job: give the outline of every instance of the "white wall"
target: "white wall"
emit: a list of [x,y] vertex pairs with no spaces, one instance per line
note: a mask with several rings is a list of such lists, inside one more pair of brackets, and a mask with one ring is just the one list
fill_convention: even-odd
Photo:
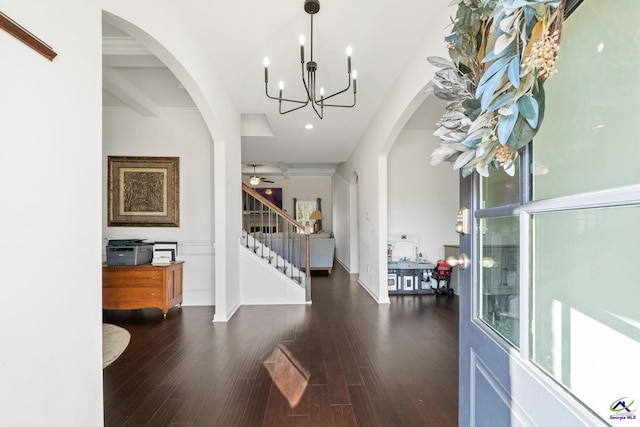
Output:
[[[251,250],[241,246],[240,249],[240,260],[241,300],[243,305],[266,305],[289,304],[305,304],[306,292],[305,288],[290,280],[285,278],[281,271],[277,270],[265,260],[257,256]],[[261,278],[256,281],[256,277]]]
[[431,263],[444,258],[444,244],[458,244],[458,236],[454,230],[458,207],[459,181],[457,172],[452,170],[448,162],[434,167],[429,165],[430,154],[437,145],[437,138],[433,136],[433,131],[404,130],[400,134],[388,156],[388,234],[409,234],[419,236],[420,242],[418,249]]
[[274,177],[267,178],[275,183],[262,183],[255,187],[249,185],[248,178],[243,179],[246,184],[253,188],[265,188],[269,187],[276,188],[282,188],[283,198],[283,208],[288,214],[293,215],[293,198],[297,198],[300,201],[316,201],[317,198],[321,198],[321,209],[324,218],[322,222],[324,231],[332,231],[333,215],[332,186],[331,177],[291,177],[287,179]]
[[[407,121],[426,97],[424,91],[435,70],[426,60],[427,55],[446,56],[445,46],[442,41],[448,31],[441,24],[449,19],[450,9],[443,3],[434,6],[433,13],[425,22],[425,35],[417,44],[415,53],[405,67],[347,162],[340,165],[337,171],[347,182],[354,172],[358,175],[359,237],[359,283],[380,303],[390,303],[387,288],[386,242],[387,236],[387,156],[397,137]],[[430,160],[425,157],[425,164]]]
[[[58,0],[54,2],[40,0],[0,1],[0,9],[53,47],[60,54],[52,63],[5,32],[0,31],[3,61],[0,76],[5,83],[0,100],[2,123],[0,198],[3,207],[0,228],[3,243],[0,250],[0,258],[8,269],[5,278],[5,303],[0,313],[0,341],[4,344],[0,356],[0,417],[3,425],[40,426],[99,426],[103,424],[102,390],[101,287],[102,230],[101,223],[104,196],[101,191],[103,162],[101,126],[101,37],[102,5],[151,30],[155,39],[139,31],[138,37],[173,70],[194,99],[214,140],[215,162],[215,195],[216,199],[215,234],[221,256],[216,256],[216,293],[222,300],[216,300],[216,320],[227,320],[240,300],[239,289],[239,260],[238,241],[241,229],[240,176],[240,115],[216,78],[215,58],[202,54],[209,50],[181,28],[169,27],[166,17],[173,16],[166,3],[154,4],[154,13],[149,13],[148,2]],[[130,34],[136,33],[136,28],[126,28]]]
[[334,202],[333,207],[333,230],[336,243],[335,257],[348,271],[352,271],[350,252],[350,236],[349,185],[349,181],[345,180],[340,174],[334,174],[332,181],[332,197]]
[[[162,109],[158,117],[145,117],[129,109],[112,107],[103,113],[103,238],[110,239],[142,238],[151,241],[175,241],[179,243],[178,258],[185,261],[184,272],[184,305],[214,305],[214,262],[212,140],[200,113],[195,109]],[[107,227],[107,156],[171,156],[180,158],[180,227]]]
[[0,258],[5,268],[2,281],[4,302],[0,315],[0,424],[8,426],[102,426],[101,253],[100,221],[102,205],[101,188],[101,15],[96,3],[82,0],[34,1],[0,0],[0,10],[53,47],[59,56],[51,62],[5,32],[0,30],[2,95],[0,99],[2,138],[0,145],[0,198],[2,205],[0,225]]
[[241,236],[241,138],[240,113],[230,99],[225,87],[218,77],[218,58],[214,55],[202,54],[210,51],[210,47],[188,29],[188,20],[170,19],[166,17],[181,16],[185,5],[175,2],[154,3],[154,13],[149,13],[148,2],[134,2],[119,0],[101,0],[105,10],[104,20],[131,35],[144,45],[169,68],[188,91],[199,110],[213,139],[214,220],[215,240],[215,322],[226,322],[240,306],[239,267],[239,240]]

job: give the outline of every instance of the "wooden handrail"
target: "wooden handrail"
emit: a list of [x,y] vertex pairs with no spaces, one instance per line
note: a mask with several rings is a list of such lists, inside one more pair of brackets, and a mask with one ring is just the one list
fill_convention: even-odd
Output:
[[270,208],[276,212],[285,220],[291,225],[300,229],[305,230],[305,226],[298,222],[292,217],[263,196],[257,192],[252,188],[243,183],[242,184],[242,189],[257,200]]
[[0,11],[0,27],[7,32],[51,61],[57,56],[57,53],[48,45],[24,28],[5,14]]

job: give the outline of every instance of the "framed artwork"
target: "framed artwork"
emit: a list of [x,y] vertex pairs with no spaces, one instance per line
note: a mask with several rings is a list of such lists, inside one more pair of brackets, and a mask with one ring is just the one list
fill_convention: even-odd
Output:
[[144,157],[108,156],[108,226],[163,227],[179,227],[179,157]]

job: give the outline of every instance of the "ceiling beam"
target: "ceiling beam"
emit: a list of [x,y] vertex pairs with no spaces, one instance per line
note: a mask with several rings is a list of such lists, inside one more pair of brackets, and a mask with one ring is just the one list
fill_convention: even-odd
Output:
[[[255,174],[262,176],[271,177],[283,177],[287,179],[291,177],[301,177],[305,176],[309,177],[328,176],[333,176],[338,165],[333,163],[329,164],[292,164],[278,163],[277,165],[269,164],[256,164]],[[254,174],[254,170],[252,164],[243,164],[242,169],[242,174],[248,176]]]
[[128,80],[119,72],[112,68],[103,68],[103,89],[107,91],[112,95],[133,109],[140,114],[147,117],[158,117],[160,109],[151,99],[137,88],[133,83]]
[[161,61],[150,51],[142,44],[133,38],[128,36],[103,36],[102,41],[102,49],[103,67],[165,67],[165,64]]

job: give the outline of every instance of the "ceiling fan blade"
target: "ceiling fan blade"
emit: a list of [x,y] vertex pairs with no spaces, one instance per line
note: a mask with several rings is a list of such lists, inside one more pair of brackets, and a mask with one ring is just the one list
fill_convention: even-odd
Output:
[[263,178],[261,178],[261,182],[270,183],[274,183],[274,181],[265,179]]

